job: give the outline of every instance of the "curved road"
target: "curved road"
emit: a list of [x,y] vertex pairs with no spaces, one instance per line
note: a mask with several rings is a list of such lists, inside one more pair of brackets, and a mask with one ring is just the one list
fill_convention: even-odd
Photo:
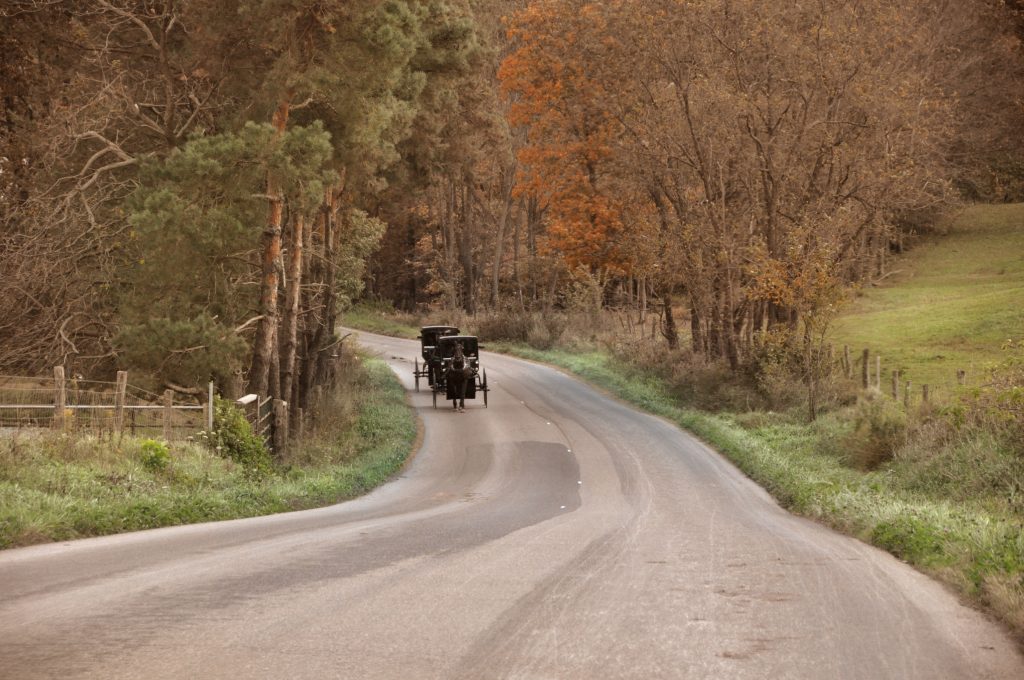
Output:
[[[637,412],[552,369],[492,354],[483,359],[491,382],[490,408],[468,401],[466,413],[431,408],[429,392],[411,393],[426,430],[420,452],[399,478],[361,499],[318,510],[33,547],[0,553],[0,678],[729,678],[951,678],[1024,678],[1024,658],[1007,635],[936,584],[883,552],[789,514],[721,457],[673,426]],[[409,387],[418,343],[361,333],[361,341],[383,353]]]

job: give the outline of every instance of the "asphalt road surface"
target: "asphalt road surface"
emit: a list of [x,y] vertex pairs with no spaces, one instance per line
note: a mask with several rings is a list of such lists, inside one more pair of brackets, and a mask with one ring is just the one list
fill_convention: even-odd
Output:
[[[1024,658],[1009,636],[934,582],[880,551],[782,511],[767,494],[711,450],[671,425],[638,412],[550,368],[485,353],[491,407],[469,400],[465,414],[432,407],[429,390],[410,394],[425,427],[421,449],[400,477],[361,499],[327,508],[262,518],[173,528],[0,552],[0,678],[277,678],[586,678],[832,678],[899,679],[1024,678]],[[362,342],[385,356],[411,389],[416,343],[360,333]]]

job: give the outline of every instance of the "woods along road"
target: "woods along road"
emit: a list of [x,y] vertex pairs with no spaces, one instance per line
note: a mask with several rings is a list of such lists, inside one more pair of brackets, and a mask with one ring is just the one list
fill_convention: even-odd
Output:
[[[555,370],[506,357],[483,355],[491,389],[489,409],[478,398],[462,413],[432,408],[430,391],[410,394],[425,427],[421,448],[400,477],[361,499],[317,510],[9,550],[0,555],[0,678],[928,678],[1024,678],[1024,660],[1010,638],[940,586],[885,553],[782,511],[766,493],[693,437],[658,419],[642,414]],[[361,343],[383,355],[410,389],[418,343],[361,333]]]

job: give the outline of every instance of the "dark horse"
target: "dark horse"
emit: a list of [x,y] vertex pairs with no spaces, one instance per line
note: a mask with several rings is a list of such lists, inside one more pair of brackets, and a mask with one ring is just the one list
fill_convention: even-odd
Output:
[[464,412],[464,402],[468,384],[473,378],[473,370],[469,362],[464,355],[462,343],[458,342],[456,346],[450,363],[446,370],[445,377],[449,392],[452,396],[453,407]]

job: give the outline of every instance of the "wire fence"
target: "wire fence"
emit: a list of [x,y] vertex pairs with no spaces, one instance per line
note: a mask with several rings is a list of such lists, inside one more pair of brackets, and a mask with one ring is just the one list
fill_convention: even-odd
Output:
[[187,438],[209,427],[210,415],[209,402],[212,398],[212,384],[202,399],[191,396],[184,398],[170,390],[158,395],[127,384],[127,373],[119,372],[117,382],[111,382],[63,378],[63,368],[56,367],[53,379],[18,376],[0,376],[0,428],[51,428],[59,430],[100,434],[110,432],[149,436],[160,436],[167,440]]

